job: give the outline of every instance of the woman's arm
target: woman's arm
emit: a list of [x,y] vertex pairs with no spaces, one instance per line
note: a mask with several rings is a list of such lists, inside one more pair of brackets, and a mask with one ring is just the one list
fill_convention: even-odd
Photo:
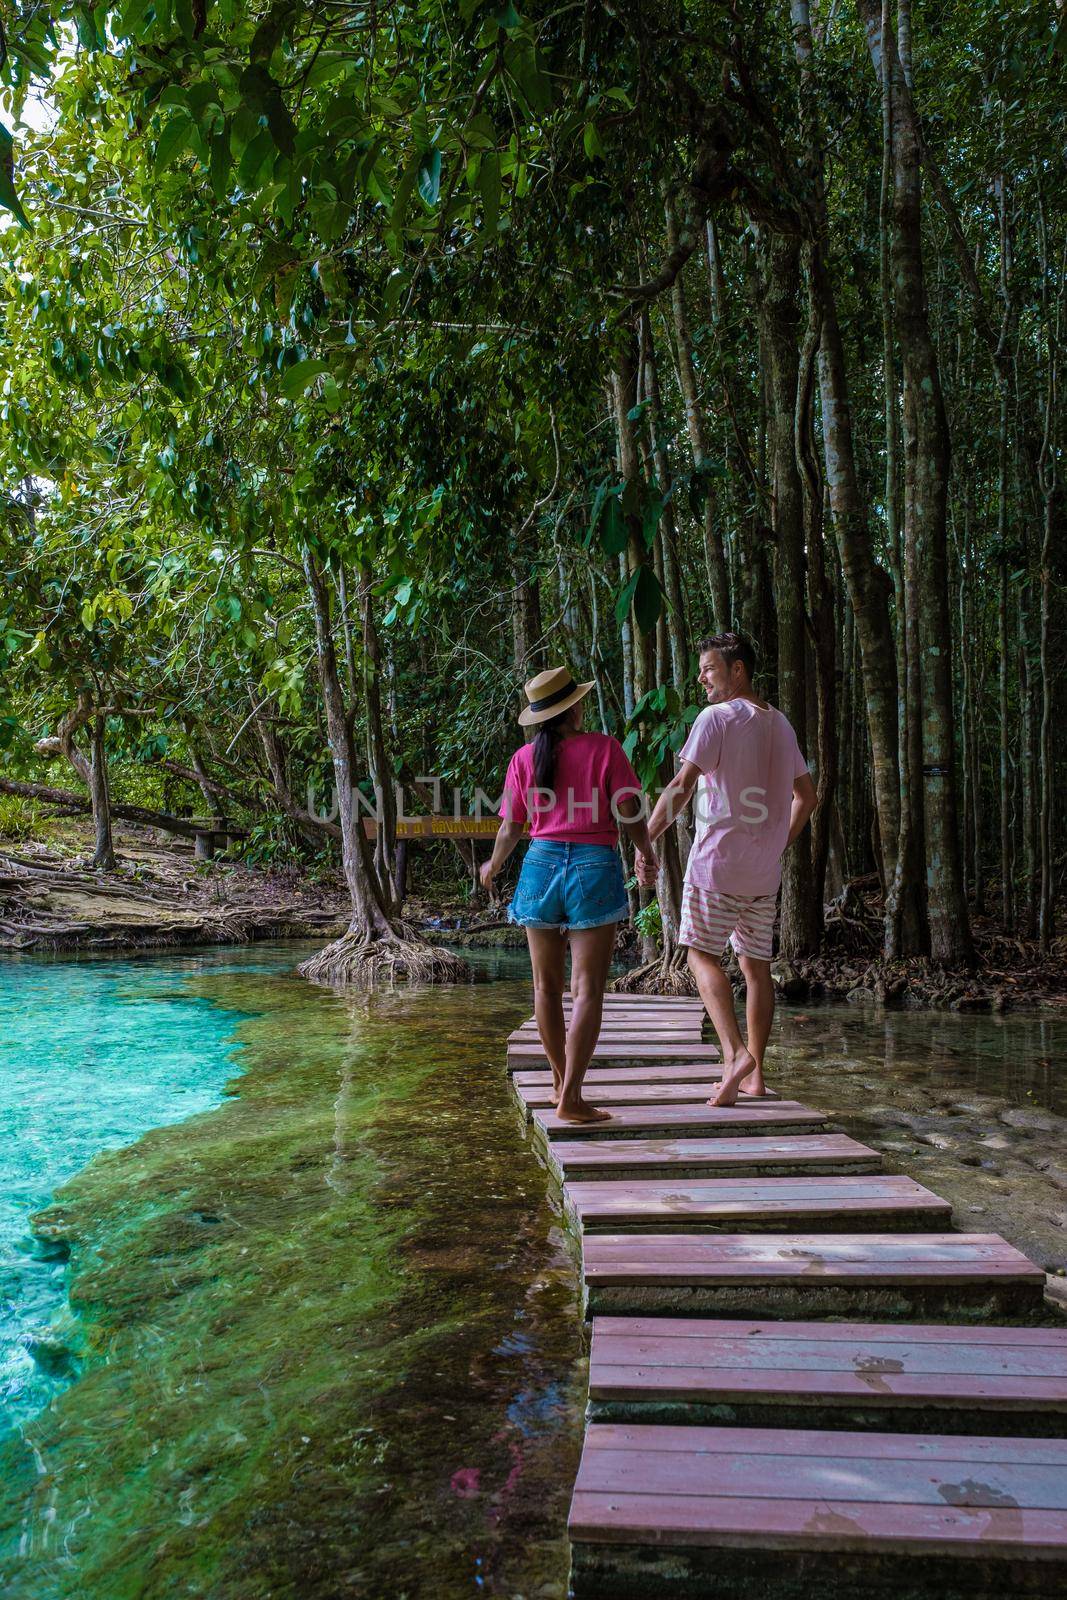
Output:
[[502,820],[495,839],[492,855],[480,868],[480,877],[483,888],[491,893],[493,879],[499,872],[517,845],[523,834],[523,823],[515,821]]
[[658,868],[658,864],[641,802],[636,795],[628,794],[618,803],[619,819],[620,823],[639,855],[654,873]]

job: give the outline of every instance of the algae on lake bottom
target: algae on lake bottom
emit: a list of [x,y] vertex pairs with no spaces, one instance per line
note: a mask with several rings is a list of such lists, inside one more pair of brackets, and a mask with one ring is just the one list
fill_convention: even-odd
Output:
[[221,972],[196,979],[196,992],[248,1017],[239,1027],[245,1071],[225,1105],[93,1161],[37,1221],[41,1234],[70,1246],[71,1327],[83,1376],[1,1448],[5,1592],[38,1600],[148,1600],[166,1596],[448,1597],[469,1592],[563,1596],[566,1586],[565,1513],[581,1435],[582,1353],[574,1269],[546,1200],[546,1178],[523,1141],[501,1074],[500,1041],[529,1004],[526,984],[456,989],[340,997],[279,974]]

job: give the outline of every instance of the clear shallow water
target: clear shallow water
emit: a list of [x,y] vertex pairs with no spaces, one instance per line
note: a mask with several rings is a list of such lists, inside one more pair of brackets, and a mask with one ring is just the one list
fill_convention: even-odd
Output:
[[[446,990],[339,996],[292,977],[293,947],[130,962],[141,990],[167,1010],[177,996],[221,1020],[214,1101],[240,1053],[236,1095],[92,1161],[37,1218],[38,1237],[69,1252],[66,1338],[81,1375],[0,1444],[0,1592],[46,1600],[153,1600],[169,1596],[446,1599],[469,1593],[563,1599],[567,1584],[566,1513],[582,1432],[584,1357],[575,1268],[502,1074],[502,1039],[531,1006],[528,979]],[[130,1029],[129,1050],[154,1051],[157,1035]],[[524,969],[507,954],[478,963],[498,973]],[[45,974],[79,980],[79,963],[52,963]]]
[[239,1017],[185,991],[190,963],[179,959],[167,963],[15,961],[0,963],[0,1432],[41,1408],[67,1380],[62,1361],[50,1371],[48,1355],[52,1323],[65,1302],[64,1261],[48,1254],[29,1232],[29,1216],[49,1202],[55,1190],[100,1152],[130,1144],[148,1129],[180,1120],[218,1104],[238,1058],[233,1032]]

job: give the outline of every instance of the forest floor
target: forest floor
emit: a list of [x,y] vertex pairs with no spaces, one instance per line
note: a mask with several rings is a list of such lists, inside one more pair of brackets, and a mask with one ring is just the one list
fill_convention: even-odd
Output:
[[91,830],[86,818],[50,819],[38,838],[0,839],[0,951],[123,950],[209,943],[232,944],[267,938],[336,936],[347,926],[347,897],[340,883],[317,883],[294,869],[269,870],[226,861],[196,862],[191,844],[134,824],[119,823],[114,830],[118,869],[106,873],[92,868]]

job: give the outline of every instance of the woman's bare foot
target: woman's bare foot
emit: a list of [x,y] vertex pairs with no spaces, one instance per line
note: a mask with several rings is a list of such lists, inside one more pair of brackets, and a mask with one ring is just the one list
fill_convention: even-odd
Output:
[[766,1088],[761,1066],[757,1065],[754,1071],[741,1081],[739,1088],[739,1094],[748,1097],[766,1097]]
[[565,1104],[561,1100],[557,1105],[556,1115],[560,1121],[578,1123],[591,1123],[612,1120],[611,1113],[591,1105],[580,1098],[571,1104]]
[[742,1048],[728,1064],[724,1062],[724,1073],[721,1085],[707,1103],[712,1106],[730,1107],[736,1104],[741,1083],[759,1070],[755,1059],[746,1048]]

